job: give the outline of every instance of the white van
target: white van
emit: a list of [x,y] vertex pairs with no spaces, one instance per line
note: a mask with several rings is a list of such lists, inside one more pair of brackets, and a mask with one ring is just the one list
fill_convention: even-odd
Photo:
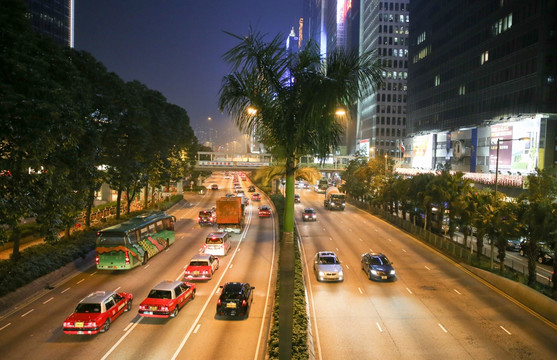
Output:
[[231,246],[230,235],[226,232],[211,232],[206,238],[205,243],[203,246],[203,253],[218,256],[223,256],[227,255],[230,250]]

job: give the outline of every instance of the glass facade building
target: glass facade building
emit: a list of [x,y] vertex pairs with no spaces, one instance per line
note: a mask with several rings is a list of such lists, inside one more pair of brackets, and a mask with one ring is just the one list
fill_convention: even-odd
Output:
[[402,158],[403,150],[403,139],[406,135],[406,114],[408,67],[409,7],[409,0],[392,1],[362,0],[360,10],[360,53],[376,51],[380,57],[384,68],[383,77],[384,84],[378,91],[359,101],[357,114],[356,147],[362,155],[379,156],[388,156],[398,159]]
[[[555,80],[557,73],[556,2],[532,0],[412,0],[410,14],[408,70],[408,115],[406,147],[410,150],[405,156],[405,166],[436,169],[449,164],[452,169],[470,172],[493,172],[497,161],[510,173],[531,172],[537,167],[553,166],[555,162],[555,126],[557,110],[557,92]],[[498,141],[502,151],[498,160],[494,154]],[[528,137],[527,144],[517,140]]]
[[73,15],[74,7],[74,0],[23,0],[29,9],[28,14],[33,30],[45,35],[49,36],[58,44],[65,46],[74,47]]

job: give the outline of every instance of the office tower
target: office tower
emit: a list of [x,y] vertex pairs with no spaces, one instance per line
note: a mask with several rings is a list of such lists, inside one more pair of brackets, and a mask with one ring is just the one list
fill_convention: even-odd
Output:
[[557,105],[557,93],[555,80],[557,69],[557,11],[555,2],[531,0],[480,0],[458,1],[436,0],[412,0],[411,7],[408,94],[408,133],[411,137],[405,142],[412,152],[411,166],[431,169],[449,166],[454,170],[473,172],[494,172],[496,167],[508,174],[529,173],[537,167],[553,166],[555,162],[555,136]]
[[45,35],[49,36],[58,44],[65,46],[74,47],[74,26],[73,22],[74,0],[24,0],[29,10],[28,14],[33,30]]
[[377,91],[359,101],[358,107],[356,137],[357,148],[362,156],[387,156],[401,162],[404,154],[403,139],[406,135],[406,113],[408,65],[409,0],[393,1],[362,0],[360,10],[360,54],[365,52],[376,51],[380,57],[384,70],[382,87]]

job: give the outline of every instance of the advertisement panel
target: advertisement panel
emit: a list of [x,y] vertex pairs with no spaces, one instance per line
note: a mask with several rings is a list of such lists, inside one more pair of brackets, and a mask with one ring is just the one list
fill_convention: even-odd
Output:
[[[514,172],[529,173],[534,171],[538,163],[538,154],[539,132],[540,126],[539,119],[529,119],[522,121],[495,125],[491,126],[491,133],[489,163],[489,170],[495,172],[497,163],[500,172]],[[499,141],[499,154],[497,158],[497,144]]]
[[361,156],[364,156],[369,157],[370,153],[370,139],[363,139],[359,141],[358,146],[358,150]]
[[432,169],[432,158],[433,138],[433,134],[427,134],[429,135],[417,136],[412,139],[412,168]]

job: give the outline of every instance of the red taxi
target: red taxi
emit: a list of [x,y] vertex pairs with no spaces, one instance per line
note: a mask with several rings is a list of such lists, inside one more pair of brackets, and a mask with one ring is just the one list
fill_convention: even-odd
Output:
[[191,283],[178,281],[163,281],[153,287],[146,299],[141,302],[138,312],[140,316],[165,318],[172,317],[176,317],[180,309],[190,300],[194,299],[196,290],[196,285]]
[[260,201],[261,199],[261,195],[258,193],[254,193],[253,195],[252,193],[251,200],[254,201]]
[[185,270],[185,278],[189,280],[208,280],[212,279],[213,273],[218,269],[219,265],[219,260],[216,256],[209,254],[196,254],[191,260],[189,264]]
[[129,293],[122,292],[120,293],[101,291],[97,291],[89,295],[80,301],[73,313],[63,322],[63,332],[67,334],[90,335],[105,332],[109,329],[111,322],[117,319],[122,313],[131,309],[133,296]]
[[259,217],[270,217],[271,215],[271,210],[269,206],[265,205],[264,205],[259,208],[259,212],[258,213]]

